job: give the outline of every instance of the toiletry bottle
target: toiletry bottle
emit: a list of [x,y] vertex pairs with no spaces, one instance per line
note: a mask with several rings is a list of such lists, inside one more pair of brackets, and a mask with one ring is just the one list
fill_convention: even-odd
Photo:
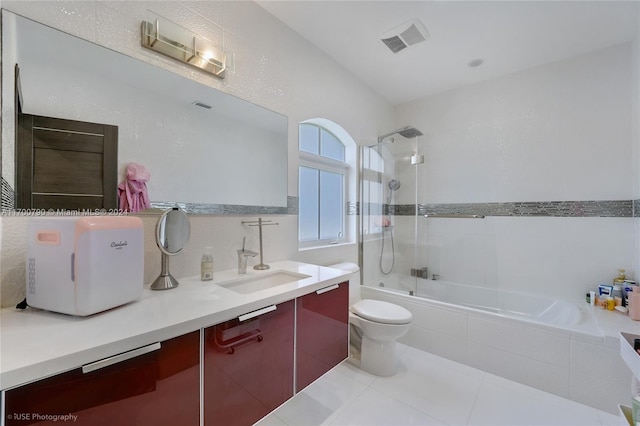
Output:
[[622,306],[623,294],[622,289],[622,285],[616,283],[614,286],[612,293],[612,297],[614,298],[616,307],[617,306]]
[[618,272],[619,272],[618,276],[613,279],[613,283],[614,285],[617,284],[623,285],[626,279],[625,272],[625,270],[623,269],[619,269]]
[[202,257],[201,262],[201,280],[204,281],[213,280],[213,264],[212,247],[206,247]]
[[640,321],[640,289],[635,286],[631,286],[634,287],[632,291],[628,293],[628,298],[627,303],[629,311],[629,317],[633,320]]

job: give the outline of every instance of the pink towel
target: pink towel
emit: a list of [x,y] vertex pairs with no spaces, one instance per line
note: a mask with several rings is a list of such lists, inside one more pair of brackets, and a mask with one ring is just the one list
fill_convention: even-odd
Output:
[[129,163],[126,167],[126,178],[118,185],[119,201],[119,207],[121,211],[138,212],[150,208],[150,203],[147,191],[146,184],[150,178],[150,174],[144,166],[136,163]]

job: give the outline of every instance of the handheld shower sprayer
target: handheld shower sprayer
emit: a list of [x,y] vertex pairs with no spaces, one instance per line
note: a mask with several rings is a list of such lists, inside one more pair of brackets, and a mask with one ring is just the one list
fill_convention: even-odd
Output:
[[387,200],[387,204],[390,204],[393,192],[397,191],[400,187],[401,186],[401,182],[396,179],[392,179],[388,181],[388,187],[389,191]]
[[[382,274],[387,275],[391,273],[394,267],[395,261],[395,252],[393,232],[390,216],[386,216],[383,223],[383,227],[381,247],[379,262],[379,267]],[[388,229],[388,232],[391,244],[392,259],[390,270],[385,270],[383,266],[383,257],[385,249],[385,229]],[[399,189],[401,185],[400,180],[393,178],[387,182],[388,190],[387,205],[390,206],[393,193]]]

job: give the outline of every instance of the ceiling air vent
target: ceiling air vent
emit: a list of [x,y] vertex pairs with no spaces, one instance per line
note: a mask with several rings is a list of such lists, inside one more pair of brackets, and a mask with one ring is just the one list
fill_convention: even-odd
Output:
[[405,48],[427,40],[431,37],[423,23],[416,19],[404,23],[387,32],[381,36],[381,40],[393,53],[397,53]]

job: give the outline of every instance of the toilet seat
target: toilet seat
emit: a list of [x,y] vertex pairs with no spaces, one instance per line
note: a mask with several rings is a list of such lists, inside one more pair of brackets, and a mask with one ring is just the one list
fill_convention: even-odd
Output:
[[411,322],[412,316],[411,312],[400,306],[390,303],[382,301],[370,299],[363,299],[352,305],[351,308],[352,312],[358,316],[371,321],[384,324],[408,324]]

